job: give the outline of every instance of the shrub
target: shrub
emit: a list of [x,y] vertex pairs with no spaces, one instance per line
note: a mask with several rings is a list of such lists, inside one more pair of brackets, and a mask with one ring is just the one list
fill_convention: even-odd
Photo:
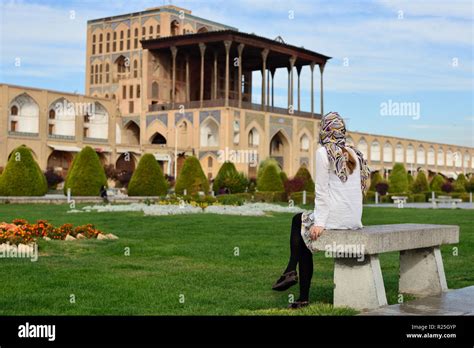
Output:
[[446,181],[442,186],[442,191],[446,193],[449,193],[453,191],[454,189],[454,188],[451,182],[450,181]]
[[231,205],[240,206],[244,204],[246,200],[245,199],[244,197],[236,195],[231,194],[227,194],[225,195],[221,195],[217,197],[217,201],[222,204],[225,205]]
[[384,180],[382,181],[377,183],[375,189],[379,194],[379,195],[383,196],[387,194],[389,187],[388,183]]
[[298,169],[298,170],[295,176],[295,178],[300,178],[302,179],[304,184],[303,189],[304,190],[308,192],[315,192],[315,184],[308,169],[306,167],[302,166]]
[[248,186],[248,181],[243,173],[239,173],[232,162],[225,162],[221,167],[213,183],[213,191],[217,194],[226,189],[231,193],[244,193]]
[[466,192],[466,189],[468,185],[468,182],[464,174],[462,173],[458,175],[458,176],[454,183],[454,185],[453,187],[455,192]]
[[408,190],[409,192],[413,192],[414,179],[413,175],[407,172],[407,176]]
[[63,177],[52,169],[48,169],[44,174],[46,178],[47,183],[49,188],[54,189],[55,189],[58,184],[64,181]]
[[415,193],[421,193],[428,190],[430,188],[429,187],[426,175],[425,174],[423,171],[419,171],[415,180],[412,186],[412,192]]
[[287,174],[283,171],[280,172],[280,177],[283,184],[285,184],[285,182],[289,180]]
[[278,161],[273,158],[270,157],[265,160],[261,162],[260,162],[257,174],[257,182],[258,182],[264,170],[267,166],[272,165],[276,167],[278,174],[280,174],[281,170],[280,166],[278,162]]
[[107,186],[107,179],[103,168],[96,152],[91,147],[86,146],[76,155],[67,176],[64,186],[64,193],[66,194],[69,187],[71,190],[71,194],[75,196],[95,196],[99,195],[102,186]]
[[396,163],[394,166],[392,171],[389,177],[389,183],[390,191],[395,192],[407,192],[408,190],[408,180],[406,171],[403,165],[404,164]]
[[[302,204],[303,202],[303,192],[294,192],[289,195],[289,198],[293,200],[295,204]],[[315,194],[314,192],[306,192],[306,204],[310,204],[310,205],[314,204]]]
[[[295,177],[295,178],[288,180],[284,183],[285,193],[290,194],[294,192],[297,192],[304,191],[304,182],[303,178],[299,177]],[[311,191],[309,192],[313,192],[315,191]]]
[[1,176],[0,177],[0,195],[5,196],[43,196],[47,191],[47,181],[39,166],[32,156],[30,149],[25,146],[20,146],[13,151]]
[[375,171],[372,175],[370,183],[369,191],[376,191],[376,188],[377,184],[383,181],[383,179],[379,171]]
[[187,192],[187,194],[195,194],[201,191],[207,193],[209,190],[209,183],[203,171],[199,161],[196,157],[190,156],[186,158],[180,174],[178,177],[175,188],[176,193],[183,194],[185,189]]
[[468,182],[466,190],[469,192],[474,192],[474,174],[471,174],[469,182]]
[[363,203],[374,203],[375,201],[375,191],[367,191],[363,198]]
[[413,197],[412,198],[413,202],[426,202],[426,198],[424,193],[416,193],[409,196]]
[[285,192],[277,192],[259,191],[254,194],[254,200],[257,202],[264,202],[268,203],[279,202],[286,202],[286,197],[287,197]]
[[128,185],[128,196],[158,196],[165,195],[168,189],[168,185],[160,167],[153,154],[144,154],[141,158],[136,169],[133,174]]
[[275,165],[267,165],[263,170],[263,172],[257,182],[257,187],[259,191],[264,191],[275,192],[280,191],[280,192],[284,190],[283,184],[277,168]]
[[442,185],[444,184],[445,180],[443,176],[439,174],[436,174],[432,179],[430,185],[430,189],[433,191],[441,191]]

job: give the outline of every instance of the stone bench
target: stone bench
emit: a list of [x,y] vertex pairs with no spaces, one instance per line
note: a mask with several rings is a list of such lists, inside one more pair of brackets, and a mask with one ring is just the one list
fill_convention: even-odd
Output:
[[446,244],[455,244],[459,242],[459,227],[450,225],[410,224],[396,224],[392,225],[382,225],[368,226],[358,230],[327,230],[314,242],[313,246],[330,257],[334,257],[335,261],[334,274],[334,306],[347,306],[358,309],[372,309],[387,305],[385,289],[378,254],[396,251],[400,251],[399,293],[411,294],[421,296],[435,295],[447,290],[447,286],[440,246]]
[[404,206],[407,202],[408,197],[406,196],[392,196],[391,199],[393,200],[394,204],[397,204],[398,208],[403,208]]
[[428,200],[433,203],[433,208],[437,208],[438,206],[438,204],[450,204],[453,209],[457,207],[457,204],[462,202],[462,199],[455,199],[448,196],[439,196],[438,198],[430,199]]

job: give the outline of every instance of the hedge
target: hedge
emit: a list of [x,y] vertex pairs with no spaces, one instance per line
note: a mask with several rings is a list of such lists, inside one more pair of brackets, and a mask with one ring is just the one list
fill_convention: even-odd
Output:
[[397,192],[407,192],[408,190],[408,180],[407,173],[403,165],[404,164],[396,163],[394,166],[392,171],[389,177],[389,181],[390,191]]
[[186,158],[185,162],[176,182],[175,192],[179,194],[183,194],[185,189],[188,194],[192,195],[200,192],[209,193],[209,183],[203,171],[200,163],[198,159],[194,156],[190,156]]
[[161,196],[166,195],[168,188],[168,184],[164,176],[160,166],[152,154],[144,154],[141,158],[136,169],[133,174],[128,186],[128,196]]
[[278,174],[280,174],[281,170],[280,166],[278,162],[278,161],[273,158],[270,157],[265,160],[261,162],[260,162],[257,174],[257,182],[258,182],[264,170],[267,166],[272,165],[276,167]]
[[282,191],[278,192],[259,191],[254,193],[254,200],[257,202],[264,202],[268,203],[279,202],[287,202],[287,198],[286,193]]
[[442,185],[444,184],[445,180],[445,178],[439,174],[436,174],[432,179],[430,185],[430,189],[433,191],[442,191]]
[[306,167],[302,166],[298,169],[298,170],[295,176],[295,178],[299,178],[303,179],[304,184],[304,188],[303,189],[308,192],[315,192],[315,184],[308,169]]
[[69,187],[71,190],[71,194],[75,196],[98,196],[100,193],[101,186],[107,186],[107,180],[104,169],[100,162],[98,155],[90,146],[86,146],[76,155],[66,178],[64,186],[64,192],[66,195]]
[[466,192],[466,190],[468,187],[468,182],[464,174],[462,173],[458,175],[458,176],[454,183],[454,191],[457,192]]
[[214,180],[212,188],[215,193],[219,194],[222,189],[228,189],[230,193],[243,193],[247,188],[249,183],[247,179],[243,173],[239,173],[232,162],[225,162],[221,167],[215,179]]
[[3,172],[0,177],[0,196],[42,196],[46,194],[48,188],[46,179],[39,166],[33,157],[30,149],[25,146],[20,146],[13,151]]
[[284,187],[281,178],[275,165],[267,165],[263,170],[263,172],[257,182],[257,189],[260,191],[268,191],[275,192],[280,191],[278,192],[284,191]]
[[412,192],[415,193],[421,193],[428,190],[429,188],[429,186],[427,178],[424,172],[423,171],[419,171],[414,182],[412,186]]

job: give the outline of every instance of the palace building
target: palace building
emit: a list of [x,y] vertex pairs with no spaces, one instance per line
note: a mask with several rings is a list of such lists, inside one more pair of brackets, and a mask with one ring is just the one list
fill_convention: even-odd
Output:
[[[274,157],[289,176],[293,176],[301,165],[306,165],[314,175],[314,153],[318,135],[319,121],[324,111],[324,67],[331,60],[329,56],[285,43],[281,38],[271,39],[241,32],[234,28],[195,16],[188,10],[169,5],[134,13],[88,21],[87,29],[86,78],[86,95],[82,95],[17,86],[0,84],[0,147],[0,167],[5,166],[12,149],[23,144],[29,146],[42,169],[51,168],[66,173],[74,155],[85,145],[95,148],[103,164],[112,164],[122,170],[133,170],[142,154],[152,153],[168,176],[178,174],[185,156],[194,155],[199,159],[206,174],[212,179],[220,168],[222,151],[251,152],[253,161],[236,163],[236,168],[251,177],[257,176],[255,162],[270,157]],[[388,173],[396,162],[403,163],[412,173],[419,168],[449,176],[474,172],[474,148],[356,132],[349,132],[348,142],[354,145],[365,154],[372,169]],[[286,108],[275,106],[274,79],[277,71],[288,76]],[[310,110],[301,110],[301,82],[303,74],[310,74]]]

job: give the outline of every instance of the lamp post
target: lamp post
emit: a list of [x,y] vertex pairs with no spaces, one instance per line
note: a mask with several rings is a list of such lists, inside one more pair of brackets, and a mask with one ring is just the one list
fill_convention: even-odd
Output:
[[178,127],[175,127],[175,141],[174,166],[174,178],[176,181],[177,175],[177,168],[178,148]]

